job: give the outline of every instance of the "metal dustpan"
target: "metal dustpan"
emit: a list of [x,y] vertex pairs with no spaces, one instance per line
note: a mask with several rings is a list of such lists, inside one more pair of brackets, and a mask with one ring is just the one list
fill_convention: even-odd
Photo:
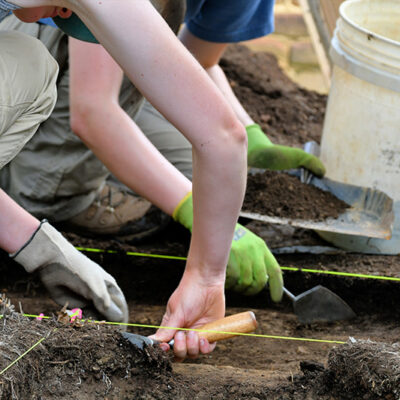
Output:
[[[246,218],[274,224],[288,224],[296,227],[314,230],[369,237],[384,239],[390,239],[392,234],[392,226],[394,221],[393,200],[383,192],[378,190],[334,181],[327,178],[320,179],[312,175],[307,178],[307,183],[329,192],[349,205],[348,209],[336,218],[328,218],[322,221],[303,220],[264,215],[246,210],[241,211],[240,216]],[[294,170],[287,172],[300,178],[304,175],[304,171]],[[249,173],[258,173],[263,170],[252,169]]]
[[330,290],[323,286],[319,285],[297,296],[294,295],[285,288],[284,289],[285,294],[289,296],[293,303],[294,311],[301,323],[306,324],[317,322],[331,322],[350,319],[356,316],[354,312],[346,302]]

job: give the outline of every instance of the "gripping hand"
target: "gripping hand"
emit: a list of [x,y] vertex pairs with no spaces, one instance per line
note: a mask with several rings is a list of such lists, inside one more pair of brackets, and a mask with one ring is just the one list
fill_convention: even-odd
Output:
[[124,296],[115,279],[98,265],[77,250],[51,225],[46,221],[42,221],[39,227],[28,242],[17,252],[11,255],[16,261],[24,267],[27,272],[39,271],[41,279],[52,297],[58,304],[64,305],[67,301],[70,307],[83,307],[92,302],[98,311],[110,321],[119,322],[128,322],[128,307]]
[[325,167],[319,158],[300,149],[286,146],[275,145],[270,141],[257,124],[253,124],[246,127],[248,138],[248,165],[251,167],[275,170],[283,170],[294,169],[302,167],[310,171],[318,177],[322,177],[325,173]]
[[[283,293],[283,281],[281,271],[278,263],[262,239],[241,225],[237,223],[235,230],[227,267],[225,288],[248,295],[254,295],[261,291],[269,280],[269,288],[271,297],[273,301],[280,301]],[[178,205],[173,214],[173,218],[191,231],[193,222],[193,206],[191,192]]]

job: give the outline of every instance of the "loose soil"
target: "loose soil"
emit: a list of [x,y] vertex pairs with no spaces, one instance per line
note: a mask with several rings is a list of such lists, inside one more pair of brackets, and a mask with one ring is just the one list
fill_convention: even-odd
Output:
[[[301,268],[341,271],[400,277],[400,256],[371,256],[352,254],[326,255],[278,255],[278,262],[285,267],[297,267],[298,271],[284,270],[285,285],[297,295],[319,283],[336,292],[353,308],[358,317],[350,321],[301,325],[294,314],[291,302],[285,298],[278,305],[271,302],[267,290],[251,298],[236,293],[226,292],[227,314],[248,310],[254,311],[258,321],[257,337],[237,337],[220,343],[212,354],[180,363],[173,362],[168,355],[150,347],[141,352],[125,341],[113,326],[95,324],[71,325],[58,321],[60,307],[50,300],[36,275],[27,273],[4,253],[0,251],[0,291],[6,294],[18,312],[4,302],[0,311],[5,316],[0,322],[0,399],[250,399],[327,400],[356,399],[400,399],[399,388],[399,310],[400,294],[398,282],[327,275],[302,272]],[[224,56],[223,65],[239,98],[276,143],[298,146],[311,139],[319,141],[326,97],[297,88],[279,69],[274,57],[264,54],[253,54],[245,48],[235,46]],[[168,298],[179,282],[185,261],[141,256],[132,253],[160,254],[185,257],[190,237],[185,229],[172,222],[163,232],[134,246],[114,240],[93,239],[69,233],[64,233],[76,245],[104,250],[85,253],[114,276],[124,292],[130,306],[130,323],[155,326],[160,323]],[[42,342],[6,371],[1,371],[42,337]],[[45,314],[54,318],[40,321],[21,316],[18,311],[29,314]],[[132,332],[146,335],[153,333],[153,329],[135,326],[127,328]],[[84,309],[85,316],[98,318],[92,309]],[[260,226],[243,219],[247,227],[257,230]],[[311,233],[310,240],[317,240]]]
[[249,212],[278,217],[314,221],[320,221],[329,218],[336,218],[350,206],[330,193],[322,190],[314,186],[302,183],[297,177],[284,173],[273,171],[265,171],[261,173],[249,174],[247,182],[247,186],[246,193],[242,209]]

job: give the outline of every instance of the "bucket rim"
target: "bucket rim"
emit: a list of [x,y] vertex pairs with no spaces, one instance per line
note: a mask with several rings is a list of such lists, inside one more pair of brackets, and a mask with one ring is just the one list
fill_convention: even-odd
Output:
[[400,46],[400,42],[374,32],[360,26],[347,17],[344,13],[345,8],[347,8],[356,3],[361,3],[359,4],[365,3],[365,0],[347,0],[342,3],[339,7],[339,13],[341,18],[352,27],[357,30],[365,34],[371,38],[376,38],[381,40],[386,43],[394,45],[398,47]]

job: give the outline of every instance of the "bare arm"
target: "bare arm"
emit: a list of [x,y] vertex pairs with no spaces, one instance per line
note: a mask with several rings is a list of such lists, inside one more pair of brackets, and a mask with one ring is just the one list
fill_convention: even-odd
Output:
[[164,158],[145,136],[138,127],[119,105],[119,91],[123,73],[121,69],[101,45],[88,43],[69,38],[70,91],[70,118],[72,130],[78,135],[118,179],[156,205],[170,216],[179,202],[191,189],[191,182],[186,178]]
[[0,247],[9,253],[14,253],[23,246],[37,228],[39,225],[39,221],[28,213],[13,200],[2,190],[0,188],[0,210],[7,210],[7,212],[0,212]]
[[[179,41],[148,0],[43,0],[14,0],[16,4],[24,6],[51,5],[66,7],[77,13],[99,41],[120,65],[132,81],[150,102],[185,135],[192,144],[193,152],[193,221],[192,238],[184,274],[178,287],[169,300],[165,320],[175,326],[195,327],[223,316],[225,310],[224,297],[225,272],[235,226],[244,195],[247,168],[246,163],[246,151],[247,143],[245,130],[218,89],[201,66]],[[211,349],[207,344],[200,342],[196,334],[183,338],[180,331],[176,338],[174,350],[181,358],[187,353],[195,355],[200,351],[207,352]],[[171,330],[163,340],[169,340],[176,333]]]
[[[214,276],[217,280],[224,280],[224,274],[234,227],[244,194],[246,167],[246,146],[245,133],[241,128],[226,102],[201,67],[179,42],[167,25],[147,0],[126,1],[122,0],[104,1],[100,7],[96,1],[77,2],[79,7],[88,4],[88,8],[81,11],[81,17],[110,53],[123,67],[128,75],[145,96],[179,129],[183,132],[193,146],[194,172],[193,171],[194,223],[192,241],[188,265],[207,273],[208,277]],[[101,26],[88,19],[88,15],[96,17]],[[213,237],[210,233],[211,222],[217,235]],[[192,266],[190,260],[196,260]],[[205,266],[199,269],[199,264]]]
[[240,103],[233,91],[222,68],[219,66],[219,62],[228,44],[226,43],[218,43],[205,41],[195,36],[184,26],[179,34],[179,37],[181,41],[196,58],[220,90],[234,111],[236,115],[244,126],[254,124],[254,121]]
[[[194,164],[193,181],[194,221],[191,249],[189,253],[188,267],[207,275],[209,279],[223,281],[230,246],[235,225],[244,194],[246,175],[246,134],[218,89],[213,84],[204,70],[186,50],[148,0],[118,0],[97,2],[97,0],[14,0],[15,4],[23,6],[54,5],[68,8],[77,13],[83,21],[123,69],[138,88],[188,139],[192,143]],[[211,224],[216,235],[211,235],[209,231]]]

